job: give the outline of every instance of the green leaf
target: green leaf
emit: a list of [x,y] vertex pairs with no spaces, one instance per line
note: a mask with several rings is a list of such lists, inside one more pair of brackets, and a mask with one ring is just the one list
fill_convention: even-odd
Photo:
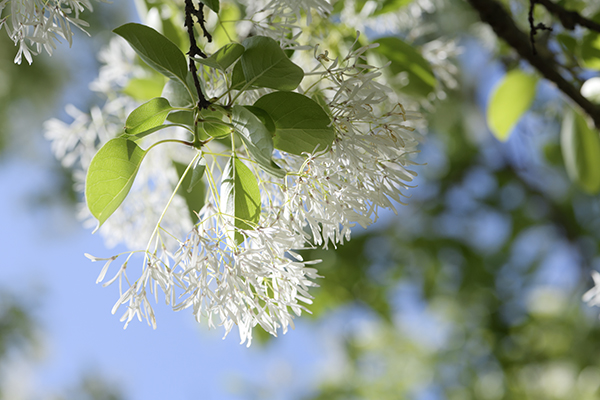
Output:
[[375,43],[379,43],[379,47],[372,50],[388,59],[391,63],[389,67],[391,72],[395,75],[401,74],[405,74],[408,82],[400,89],[405,93],[414,96],[425,97],[433,91],[437,82],[430,65],[415,48],[396,37],[388,37],[375,40]]
[[218,109],[208,109],[202,109],[200,117],[200,122],[199,124],[203,131],[210,136],[216,138],[222,138],[227,136],[231,134],[231,127],[227,123],[222,120],[224,115],[222,111]]
[[265,111],[257,107],[253,106],[242,106],[253,113],[260,121],[266,128],[272,137],[275,133],[276,129],[274,122],[269,114]]
[[193,112],[189,111],[177,111],[170,113],[167,117],[168,121],[184,125],[191,127],[194,125],[194,117]]
[[[193,223],[196,223],[198,219],[197,213],[201,210],[205,203],[205,188],[201,181],[204,174],[206,166],[206,162],[204,158],[199,158],[193,167],[192,171],[187,173],[180,186],[177,194],[184,198],[186,202],[190,217]],[[174,162],[173,163],[180,178],[185,172],[188,166],[185,164]]]
[[498,140],[504,141],[508,139],[509,135],[521,117],[530,107],[535,97],[537,83],[538,79],[535,76],[527,74],[519,70],[512,70],[506,74],[493,91],[487,109],[487,119],[490,130]]
[[225,70],[241,57],[244,52],[244,48],[241,44],[235,43],[229,43],[220,49],[208,58],[194,58],[194,60],[201,64],[206,65],[213,68],[221,70]]
[[580,49],[580,53],[582,65],[586,68],[600,70],[600,34],[593,32],[588,32],[583,38]]
[[200,183],[206,169],[206,160],[203,158],[199,158],[193,168],[191,180],[187,190],[188,193],[192,193],[197,184]]
[[245,49],[240,61],[245,80],[248,86],[252,85],[262,87],[280,90],[293,90],[299,85],[304,76],[303,70],[289,59],[276,41],[271,38],[260,36],[255,36],[244,40],[242,44]]
[[331,122],[329,117],[319,104],[304,95],[292,92],[275,92],[265,95],[256,101],[255,106],[267,112],[274,122],[276,129],[273,140],[275,148],[293,154],[300,155],[304,152],[312,153],[316,150],[320,152],[329,149],[335,137],[334,129],[330,126]]
[[563,157],[567,172],[571,180],[577,184],[585,191],[590,194],[597,194],[600,190],[600,139],[598,131],[590,128],[584,116],[570,109],[565,115],[563,122],[561,134],[561,144]]
[[85,188],[85,193],[87,205],[92,214],[99,222],[97,229],[109,218],[125,199],[130,190],[143,159],[147,153],[133,141],[123,138],[116,138],[107,142],[95,155],[92,160],[87,173]]
[[[273,142],[272,135],[261,121],[255,114],[245,107],[237,105],[233,107],[232,124],[244,142],[252,159],[266,172],[280,178],[285,176],[285,171],[283,170],[272,161],[272,155],[274,147]],[[265,116],[270,119],[269,115]]]
[[128,41],[131,46],[142,59],[146,63],[155,70],[169,78],[179,80],[182,84],[186,85],[187,69],[187,65],[185,56],[177,46],[164,36],[155,30],[147,26],[134,23],[128,23],[117,28],[113,31]]
[[219,0],[203,0],[203,3],[213,11],[218,14],[219,12],[219,6],[220,8]]
[[165,85],[165,80],[163,76],[156,74],[156,78],[137,78],[131,79],[123,90],[123,93],[138,101],[147,101],[155,97],[159,97]]
[[168,115],[174,108],[170,105],[168,100],[159,96],[143,104],[134,110],[127,118],[125,126],[125,132],[130,135],[135,135],[150,130],[163,124]]
[[243,68],[241,62],[237,62],[233,67],[231,88],[234,89],[240,90],[244,85],[246,83],[246,79],[244,75]]
[[[261,207],[260,193],[257,178],[246,165],[234,156],[230,160],[227,164],[223,172],[220,190],[221,212],[229,218],[232,218],[234,226],[239,229],[253,229],[260,219]],[[243,236],[237,230],[234,237],[237,244],[243,242]]]
[[165,85],[162,92],[161,96],[165,98],[175,107],[189,107],[193,105],[194,101],[185,85],[180,82],[181,81],[170,79]]

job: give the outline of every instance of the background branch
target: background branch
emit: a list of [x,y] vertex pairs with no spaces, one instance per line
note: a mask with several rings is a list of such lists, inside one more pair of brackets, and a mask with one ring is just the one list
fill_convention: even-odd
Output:
[[578,25],[600,33],[600,24],[593,21],[582,16],[578,13],[574,11],[569,11],[549,0],[533,0],[534,2],[542,5],[552,14],[558,18],[565,29],[572,30]]
[[508,12],[504,9],[502,5],[495,0],[467,0],[478,13],[481,20],[489,25],[493,29],[497,36],[509,44],[522,58],[526,60],[544,76],[548,80],[552,82],[566,95],[570,98],[590,116],[594,122],[596,128],[600,130],[600,107],[594,104],[581,95],[579,88],[575,86],[564,78],[558,71],[558,64],[552,56],[545,54],[552,54],[548,51],[543,54],[534,54],[528,35],[519,29]]

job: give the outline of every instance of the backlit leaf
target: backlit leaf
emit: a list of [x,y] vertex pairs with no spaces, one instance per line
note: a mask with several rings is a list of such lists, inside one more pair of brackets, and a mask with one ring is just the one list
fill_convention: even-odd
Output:
[[116,138],[107,142],[96,154],[92,160],[87,173],[85,188],[85,194],[87,205],[91,213],[99,221],[98,228],[114,213],[126,197],[130,190],[143,159],[147,152],[140,148],[134,141],[123,138]]
[[578,113],[571,110],[565,114],[562,127],[561,136],[561,147],[566,169],[571,180],[579,185],[582,189],[591,194],[597,194],[600,190],[600,141],[599,132],[589,126],[585,118]]
[[521,117],[530,107],[535,97],[537,83],[538,79],[534,76],[518,70],[509,71],[494,90],[489,101],[487,111],[487,120],[490,129],[496,138],[502,141],[507,140],[511,132]]
[[[267,172],[275,176],[280,177],[285,176],[285,172],[271,160],[274,147],[271,133],[256,115],[245,107],[241,106],[233,106],[232,124],[244,142],[252,159],[257,162],[260,167]],[[269,115],[265,116],[270,119]]]
[[245,51],[241,57],[240,61],[246,83],[250,85],[281,90],[292,90],[298,87],[304,76],[303,70],[289,59],[276,41],[271,38],[260,36],[254,36],[242,41]]
[[276,128],[273,140],[274,148],[293,154],[300,155],[304,152],[324,151],[330,148],[335,136],[334,129],[330,126],[331,122],[330,118],[320,105],[313,100],[301,94],[293,92],[275,92],[263,96],[255,102],[254,106],[264,110],[272,119]]
[[135,23],[128,23],[115,29],[114,32],[127,40],[142,60],[155,70],[171,79],[178,79],[182,84],[186,84],[187,68],[186,58],[177,45],[155,30],[147,26]]
[[[259,222],[261,210],[261,204],[260,193],[257,178],[247,166],[241,161],[235,157],[232,157],[226,166],[223,172],[220,190],[221,207],[221,211],[234,225],[237,229],[254,229],[254,225]],[[237,244],[243,242],[243,236],[237,230],[234,237]]]
[[173,109],[166,98],[159,97],[151,100],[141,105],[133,111],[131,112],[126,121],[125,128],[125,132],[130,135],[135,135],[159,126],[163,124],[168,115]]
[[224,71],[225,70],[241,57],[244,52],[244,48],[241,44],[235,43],[229,43],[220,49],[208,58],[193,58],[199,63],[214,68],[219,69]]

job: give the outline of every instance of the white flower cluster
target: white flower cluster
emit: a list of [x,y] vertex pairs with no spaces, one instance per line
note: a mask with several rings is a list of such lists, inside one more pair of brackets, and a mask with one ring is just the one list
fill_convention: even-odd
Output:
[[[350,239],[351,228],[357,224],[365,228],[377,220],[379,208],[395,209],[392,201],[401,202],[401,192],[413,178],[410,155],[416,151],[417,136],[406,122],[417,115],[406,112],[391,90],[378,83],[379,69],[367,64],[365,56],[368,47],[349,49],[345,57],[330,59],[327,52],[320,53],[317,43],[298,43],[286,33],[299,31],[299,15],[327,15],[330,11],[328,4],[319,0],[291,1],[273,0],[260,9],[270,16],[253,26],[259,32],[270,30],[269,36],[280,39],[282,47],[311,48],[293,59],[309,72],[298,91],[304,94],[321,96],[330,113],[336,137],[330,149],[318,149],[302,156],[275,151],[276,162],[286,171],[286,177],[278,179],[266,174],[248,157],[243,147],[235,150],[238,157],[258,178],[261,195],[261,217],[255,229],[240,229],[223,210],[218,182],[232,151],[213,141],[196,153],[170,149],[152,150],[152,161],[145,161],[128,198],[99,231],[113,242],[116,237],[133,249],[116,273],[104,286],[118,281],[121,295],[113,310],[126,306],[122,319],[126,325],[134,318],[145,319],[153,326],[157,323],[148,297],[163,292],[167,303],[175,310],[192,309],[197,321],[207,321],[209,326],[222,325],[227,333],[237,324],[242,343],[251,344],[252,329],[258,325],[271,334],[284,333],[311,300],[309,290],[318,276],[314,260],[304,260],[297,250],[341,244]],[[105,65],[93,86],[109,99],[102,109],[98,109],[89,116],[73,110],[74,122],[70,125],[54,120],[47,123],[47,137],[53,140],[55,154],[69,167],[79,160],[80,177],[97,149],[92,143],[101,144],[119,132],[126,115],[135,105],[118,93],[130,78],[144,78],[144,69],[130,68],[119,73],[115,65],[133,64],[133,55],[118,38],[104,53]],[[176,193],[180,184],[171,160],[185,161],[191,167],[201,156],[206,160],[205,186],[206,193],[205,205],[198,214],[199,223],[192,225],[184,202]],[[203,80],[207,92],[219,97],[219,91],[226,86],[218,74]],[[106,261],[97,282],[103,281],[111,265],[121,254],[105,259],[88,255],[94,261]],[[137,253],[144,261],[133,282],[130,263]],[[245,94],[239,97],[241,104],[250,104],[257,94]],[[180,132],[165,131],[165,135],[172,137]],[[244,240],[239,244],[233,238],[240,235]]]
[[73,34],[72,25],[86,32],[83,28],[89,26],[87,22],[79,18],[81,12],[86,9],[93,10],[90,0],[1,0],[0,5],[0,30],[3,26],[10,37],[19,48],[14,63],[20,64],[24,56],[30,65],[33,60],[32,55],[37,55],[44,49],[48,54],[52,54],[59,37],[66,39],[71,46]]

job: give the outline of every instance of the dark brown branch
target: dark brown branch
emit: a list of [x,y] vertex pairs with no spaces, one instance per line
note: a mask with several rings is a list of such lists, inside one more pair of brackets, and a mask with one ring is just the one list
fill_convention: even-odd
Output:
[[574,11],[569,11],[549,0],[535,0],[535,2],[541,4],[552,14],[558,18],[565,29],[572,30],[578,25],[600,33],[600,24],[581,16],[580,14]]
[[204,97],[197,74],[197,68],[195,62],[192,57],[199,56],[203,58],[207,58],[206,54],[201,51],[197,44],[194,33],[194,26],[193,15],[197,17],[205,35],[210,42],[212,39],[204,27],[203,3],[199,3],[200,9],[198,11],[194,6],[192,0],[185,0],[185,18],[184,25],[187,29],[190,43],[190,49],[188,53],[189,57],[189,69],[193,78],[198,97],[198,105],[199,109],[206,109],[211,103]]
[[552,28],[547,26],[542,23],[535,25],[534,16],[534,8],[537,0],[530,0],[530,5],[528,18],[530,26],[530,41],[532,46],[533,54],[537,56],[537,51],[535,45],[535,36],[538,30],[545,30],[552,31]]
[[544,55],[534,55],[532,47],[529,41],[529,37],[517,27],[512,18],[503,7],[495,0],[467,0],[471,5],[479,14],[481,20],[491,26],[496,35],[508,43],[522,58],[526,60],[544,76],[548,80],[552,82],[566,95],[582,108],[593,120],[596,128],[600,129],[600,107],[592,103],[580,94],[579,89],[566,80],[557,70],[558,65],[552,56]]

